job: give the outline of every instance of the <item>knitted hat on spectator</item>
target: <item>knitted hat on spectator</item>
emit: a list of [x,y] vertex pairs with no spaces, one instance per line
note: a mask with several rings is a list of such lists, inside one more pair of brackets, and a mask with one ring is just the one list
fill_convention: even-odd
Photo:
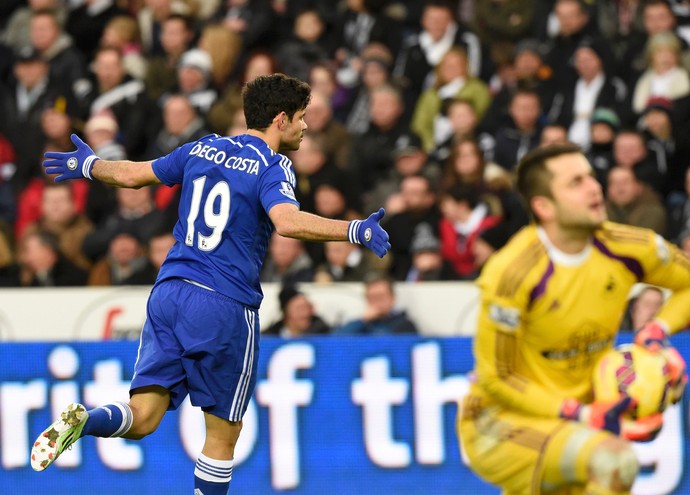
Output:
[[577,47],[576,51],[582,48],[587,48],[593,51],[602,62],[603,64],[607,59],[605,49],[602,43],[589,36],[585,36],[580,42]]
[[615,133],[619,130],[621,126],[621,122],[616,112],[611,109],[607,108],[600,107],[595,109],[592,115],[591,120],[591,124],[600,123],[607,124]]
[[537,39],[532,38],[524,39],[517,43],[514,49],[514,56],[516,57],[524,52],[530,52],[535,54],[539,56],[539,57],[543,57],[544,53],[544,48],[541,42]]
[[212,60],[209,54],[205,51],[201,49],[192,49],[183,53],[178,64],[178,68],[193,68],[198,70],[207,78],[210,76],[212,68]]
[[396,141],[392,156],[396,159],[402,156],[410,155],[423,150],[420,138],[415,133],[407,133],[401,135]]
[[30,45],[26,45],[18,49],[14,54],[15,59],[16,63],[38,61],[43,60],[43,58],[40,53],[40,52]]
[[658,110],[664,112],[671,117],[673,109],[673,101],[667,98],[663,97],[656,96],[648,99],[646,106],[643,112],[645,114],[653,110]]
[[85,125],[85,132],[92,132],[100,130],[108,131],[113,133],[117,133],[119,131],[119,127],[116,119],[111,115],[111,114],[105,113],[97,114],[89,118]]
[[421,223],[416,227],[414,235],[410,244],[410,250],[412,254],[416,254],[424,252],[439,252],[440,248],[440,240],[434,235],[432,227],[426,223]]

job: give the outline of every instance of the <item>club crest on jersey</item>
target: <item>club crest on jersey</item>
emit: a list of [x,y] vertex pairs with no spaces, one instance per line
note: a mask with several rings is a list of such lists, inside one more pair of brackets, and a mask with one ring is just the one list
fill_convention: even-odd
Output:
[[74,170],[76,169],[78,165],[78,160],[74,157],[70,157],[67,162],[67,166],[69,170]]
[[281,187],[279,191],[285,196],[294,201],[296,201],[296,199],[294,191],[292,187],[288,182],[282,181],[281,182]]

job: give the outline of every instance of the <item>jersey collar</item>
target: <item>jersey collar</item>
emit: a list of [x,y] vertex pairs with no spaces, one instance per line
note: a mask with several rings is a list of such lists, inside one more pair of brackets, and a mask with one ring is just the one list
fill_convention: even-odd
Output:
[[566,266],[577,266],[585,262],[591,252],[592,246],[591,241],[587,243],[586,247],[581,252],[573,254],[566,253],[555,247],[542,227],[537,227],[537,235],[546,248],[548,256],[554,263]]

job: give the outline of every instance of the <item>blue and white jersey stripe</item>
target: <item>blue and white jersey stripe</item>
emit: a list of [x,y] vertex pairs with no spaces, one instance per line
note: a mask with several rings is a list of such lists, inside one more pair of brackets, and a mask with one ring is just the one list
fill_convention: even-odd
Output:
[[255,337],[255,314],[252,310],[245,308],[244,313],[247,326],[247,338],[245,346],[244,358],[241,375],[230,410],[229,420],[235,422],[241,421],[243,412],[246,408],[249,397],[248,391],[250,387],[254,361]]

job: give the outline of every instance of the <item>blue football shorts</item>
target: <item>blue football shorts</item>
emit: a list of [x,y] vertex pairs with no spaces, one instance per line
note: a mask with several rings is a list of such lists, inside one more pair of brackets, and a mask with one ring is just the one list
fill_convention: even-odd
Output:
[[145,386],[158,385],[170,390],[170,410],[177,409],[188,394],[192,404],[213,415],[236,422],[241,420],[255,388],[259,350],[259,319],[257,311],[219,293],[180,279],[169,279],[155,286],[147,302],[147,316],[142,332],[130,392]]

